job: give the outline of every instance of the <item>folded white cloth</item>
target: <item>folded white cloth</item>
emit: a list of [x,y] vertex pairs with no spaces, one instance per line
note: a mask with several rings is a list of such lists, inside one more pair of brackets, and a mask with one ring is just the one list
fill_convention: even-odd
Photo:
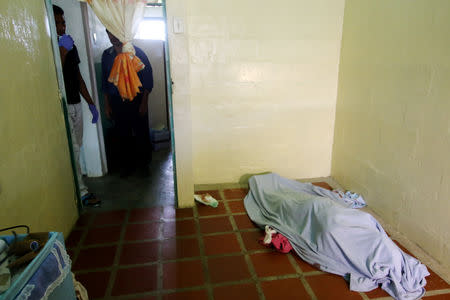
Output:
[[277,231],[267,225],[265,227],[265,236],[263,241],[265,245],[267,245],[271,243],[272,239],[272,234],[275,234],[276,232]]

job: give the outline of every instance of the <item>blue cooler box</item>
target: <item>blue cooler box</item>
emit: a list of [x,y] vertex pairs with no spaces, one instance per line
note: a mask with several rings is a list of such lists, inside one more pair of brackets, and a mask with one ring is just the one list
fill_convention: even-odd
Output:
[[151,141],[155,143],[159,142],[166,141],[170,140],[170,133],[168,129],[162,129],[160,130],[152,129],[150,133],[151,139]]
[[[71,262],[65,250],[63,234],[58,232],[50,232],[48,241],[42,250],[38,254],[17,277],[13,277],[10,288],[0,295],[0,300],[16,299],[22,293],[27,291],[33,294],[38,293],[39,289],[46,291],[48,295],[48,300],[76,300],[76,298],[71,271]],[[13,242],[14,236],[2,236],[1,238],[9,244]],[[42,279],[51,277],[57,278],[54,282],[47,286],[48,282],[43,282]],[[50,266],[57,260],[62,269],[55,270]],[[18,235],[18,237],[23,239],[26,235]],[[32,296],[30,299],[34,299]]]
[[152,148],[155,152],[162,149],[166,149],[170,148],[171,144],[170,139],[171,138],[170,133],[168,129],[164,129],[158,130],[152,129],[150,133]]

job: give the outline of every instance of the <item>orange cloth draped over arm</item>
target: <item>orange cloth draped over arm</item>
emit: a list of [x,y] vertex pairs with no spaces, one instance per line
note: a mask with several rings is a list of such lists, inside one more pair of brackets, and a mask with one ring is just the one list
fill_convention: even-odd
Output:
[[139,89],[142,85],[137,73],[145,67],[139,58],[135,56],[134,49],[131,43],[136,33],[139,24],[143,17],[145,6],[148,0],[80,0],[88,3],[96,15],[108,30],[118,38],[123,45],[122,49],[123,53],[118,54],[114,62],[108,81],[114,84],[118,89],[119,93],[123,99],[133,100],[139,91]]
[[111,72],[109,76],[108,81],[114,84],[118,89],[119,93],[123,99],[127,99],[131,101],[136,97],[140,90],[139,89],[142,85],[138,76],[137,73],[138,72],[146,67],[139,58],[131,53],[127,52],[125,53],[121,53],[116,56]]

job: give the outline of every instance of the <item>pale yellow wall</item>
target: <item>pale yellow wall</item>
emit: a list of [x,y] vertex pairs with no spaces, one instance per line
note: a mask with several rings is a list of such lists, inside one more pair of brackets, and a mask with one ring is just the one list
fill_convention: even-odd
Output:
[[172,25],[174,18],[181,18],[182,22],[186,20],[186,6],[188,1],[184,0],[170,0],[166,2],[166,7],[168,27],[170,67],[172,80],[174,83],[172,86],[173,91],[172,95],[173,109],[172,113],[175,143],[175,151],[176,165],[175,169],[177,182],[178,204],[179,207],[186,207],[194,205],[194,198],[193,200],[194,189],[192,155],[192,125],[190,83],[190,67],[188,53],[189,45],[189,41],[186,34],[174,34]]
[[450,266],[450,86],[450,2],[446,0],[411,1],[407,0],[347,0],[346,4],[340,68],[335,135],[333,151],[332,176],[345,187],[362,193],[371,207],[393,226],[446,266]]
[[77,217],[73,179],[63,116],[57,92],[57,84],[53,56],[43,0],[19,0],[15,1],[0,1],[0,55],[1,59],[0,82],[0,228],[21,224],[28,224],[33,231],[62,231],[67,235]]
[[[179,145],[183,145],[185,157],[189,159],[188,152],[192,152],[192,169],[195,183],[237,182],[245,174],[270,170],[292,178],[318,177],[330,175],[331,165],[331,151],[333,135],[339,56],[344,5],[344,0],[290,0],[281,2],[267,1],[168,0],[170,46],[172,71],[175,78],[174,112],[175,122],[177,150]],[[177,34],[172,33],[173,17],[179,17],[184,22],[185,32]],[[192,150],[187,149],[191,142],[186,140],[192,140]],[[181,141],[186,141],[185,147]]]

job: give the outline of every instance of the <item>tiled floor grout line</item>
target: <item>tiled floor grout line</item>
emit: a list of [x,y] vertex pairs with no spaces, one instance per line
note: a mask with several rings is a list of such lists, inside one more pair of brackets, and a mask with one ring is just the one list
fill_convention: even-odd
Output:
[[88,234],[90,226],[91,226],[95,219],[96,215],[97,214],[92,214],[89,219],[86,225],[86,226],[80,228],[79,230],[82,230],[83,232],[75,248],[69,248],[73,250],[73,254],[74,256],[72,259],[72,265],[75,263],[82,248],[82,246]]
[[250,232],[255,232],[260,230],[258,229],[241,230],[237,229],[239,230],[228,231],[224,231],[211,233],[205,233],[201,235],[206,236],[215,236],[219,235],[235,233],[243,231]]
[[[199,216],[199,219],[207,219],[219,217],[225,217],[229,215],[227,214],[217,214],[213,215],[209,215],[203,216]],[[240,212],[236,212],[234,213],[232,212],[233,215],[247,215],[246,213]],[[223,202],[224,204],[227,202]]]
[[[134,299],[137,297],[157,296],[160,295],[162,296],[167,294],[188,291],[192,291],[205,289],[207,287],[204,285],[200,286],[196,286],[192,287],[180,288],[165,289],[157,291],[147,292],[117,296],[108,298],[117,300],[120,299]],[[293,279],[298,278],[303,281],[306,278],[296,273],[291,274],[274,276],[269,276],[258,278],[259,281],[263,282],[276,280],[289,279]],[[242,279],[244,280],[230,281],[224,282],[211,284],[212,288],[244,284],[249,284],[254,283],[254,279]],[[440,295],[449,293],[450,289],[446,289],[444,290],[430,291],[424,296]],[[378,300],[392,300],[392,298],[388,297],[368,298],[364,293],[360,293],[363,299]],[[314,297],[313,299],[321,300]]]
[[[155,238],[151,239],[133,240],[126,240],[121,243],[127,245],[132,244],[136,244],[148,242],[152,242],[165,241],[173,239],[184,239],[193,238],[197,236],[195,235],[186,235],[182,236],[175,237]],[[115,246],[119,244],[118,240],[117,242],[98,244],[93,244],[88,246],[82,247],[81,248],[82,250],[92,248],[104,247],[109,246]],[[227,232],[230,233],[232,232]]]
[[223,201],[227,198],[225,198],[225,194],[223,189],[218,189],[219,195],[221,196],[221,200]]
[[317,276],[319,275],[328,274],[326,273],[318,270],[316,271],[303,272],[302,276],[305,277]]
[[186,217],[184,218],[175,218],[177,219],[171,218],[161,218],[157,220],[145,220],[129,222],[128,224],[138,225],[141,224],[161,223],[163,223],[172,222],[176,220],[177,221],[191,220],[194,218],[192,217]]
[[104,228],[113,227],[121,226],[123,224],[99,224],[97,225],[93,224],[92,226],[88,226],[92,229],[100,229]]
[[[159,225],[158,232],[159,230],[158,238],[149,240],[157,243],[158,247],[158,259],[154,262],[144,263],[129,265],[120,265],[118,260],[118,265],[114,264],[110,271],[111,273],[120,269],[126,269],[136,267],[155,265],[157,266],[157,289],[154,291],[146,292],[145,295],[155,296],[159,300],[161,300],[162,295],[160,293],[162,289],[162,280],[164,279],[159,277],[160,271],[162,277],[162,265],[161,268],[161,272],[159,267],[160,263],[160,252],[162,247],[162,243],[158,242],[163,235],[163,227],[164,221],[160,220],[155,220],[155,222],[147,222],[142,224],[158,223]],[[107,295],[103,300],[116,299],[132,299],[144,293],[133,293],[132,294],[115,296]],[[136,240],[129,243],[125,243],[124,236],[125,233],[122,232],[123,234],[120,239],[118,244],[122,250],[123,244],[142,243],[148,240]],[[129,211],[124,221],[124,229],[128,225],[133,223],[128,222],[130,213]],[[161,205],[159,215],[163,214],[163,208]]]
[[161,297],[161,298],[165,296],[165,295],[188,291],[194,291],[206,289],[206,285],[202,285],[198,286],[189,287],[181,288],[174,288],[158,290],[153,291],[149,292],[142,292],[133,294],[119,295],[121,296],[112,297],[112,299],[120,299],[124,298],[129,299],[136,299],[136,297],[146,297],[150,296]]
[[[150,261],[150,262],[135,264],[124,264],[114,267],[118,270],[144,266],[148,266],[157,265],[159,261]],[[197,256],[180,258],[166,259],[161,259],[161,263],[171,263],[175,262],[192,261],[199,260],[203,257],[201,255]],[[84,274],[92,272],[98,272],[103,271],[110,272],[114,269],[113,265],[108,267],[105,267],[89,269],[84,269],[76,271],[78,275],[79,274]],[[227,253],[211,255],[206,257],[213,259],[216,258],[224,257],[241,255],[243,252],[234,252],[232,253]],[[249,255],[263,253],[268,253],[273,252],[269,249],[263,249],[257,250],[246,251]],[[310,274],[313,272],[309,272],[308,276],[323,274],[322,272],[318,274]]]
[[[273,251],[264,249],[247,251],[241,232],[252,232],[259,231],[259,228],[239,229],[233,216],[248,215],[244,212],[231,212],[231,203],[241,201],[237,199],[229,200],[224,198],[225,190],[219,190],[226,213],[215,215],[200,216],[197,206],[192,207],[193,217],[188,217],[169,219],[162,217],[157,221],[129,222],[130,210],[127,209],[120,233],[119,241],[115,243],[96,244],[83,246],[90,230],[100,228],[119,226],[115,224],[94,225],[97,213],[92,214],[84,227],[77,227],[73,229],[82,231],[79,241],[74,248],[70,248],[73,253],[74,263],[82,250],[105,246],[117,246],[112,267],[75,271],[78,275],[98,271],[107,271],[110,275],[104,298],[94,298],[103,300],[112,299],[138,299],[135,297],[145,297],[154,296],[158,300],[162,300],[163,296],[169,293],[175,293],[198,290],[206,290],[209,300],[214,300],[214,288],[219,287],[246,284],[256,284],[258,295],[261,300],[265,300],[265,296],[261,286],[261,282],[293,278],[299,278],[312,300],[318,300],[307,280],[308,277],[324,274],[324,272],[318,271],[303,272],[292,254],[288,254],[288,259],[296,272],[277,276],[258,277],[252,262],[250,255],[258,253],[267,253]],[[156,290],[152,291],[115,296],[111,296],[118,270],[149,265],[157,265],[157,275],[158,281]],[[163,264],[169,262],[195,261],[201,260],[203,271],[205,275],[204,285],[184,288],[163,289]],[[212,283],[208,267],[208,260],[212,258],[244,255],[245,263],[251,275],[250,279]],[[156,262],[151,262],[140,264],[120,265],[120,258],[124,244],[142,243],[146,241],[158,241],[158,254]],[[163,259],[163,245],[162,241],[174,239],[179,240],[197,238],[200,250],[200,256],[169,259]],[[237,237],[241,252],[225,253],[207,256],[203,236],[213,236],[233,233]],[[159,223],[159,238],[143,240],[124,241],[127,224],[150,224]],[[164,237],[164,223],[183,220],[193,220],[195,224],[196,234],[192,235]],[[202,234],[200,228],[200,219],[210,219],[218,217],[227,217],[232,227],[232,231],[217,232]],[[450,293],[450,289],[426,291],[424,296],[445,295]],[[393,299],[390,297],[380,297],[370,299],[366,293],[359,293],[363,300],[384,300]],[[165,206],[160,206],[163,215]]]
[[[425,295],[423,296],[432,296],[437,295],[446,294],[450,294],[450,289],[440,289],[438,290],[426,291]],[[449,299],[450,299],[450,295],[449,295]],[[426,290],[426,285],[425,288]]]
[[220,287],[236,285],[245,284],[250,284],[254,283],[254,280],[250,278],[248,279],[242,279],[234,281],[229,281],[216,283],[212,284],[212,286],[213,288]]
[[158,290],[129,294],[116,296],[112,296],[108,298],[102,299],[104,300],[115,299],[113,300],[124,299],[135,299],[141,297],[155,296],[157,299],[161,297],[161,298],[168,294],[178,293],[179,292],[192,291],[201,290],[207,288],[203,285],[200,286],[196,286],[183,288],[175,288]]
[[316,300],[318,299],[313,291],[313,290],[307,281],[305,276],[300,276],[300,278],[299,278],[303,285],[306,291],[311,298],[311,300]]
[[196,205],[194,205],[193,210],[194,217],[197,235],[197,239],[199,247],[201,259],[202,267],[204,273],[205,279],[204,277],[207,292],[207,296],[209,300],[214,300],[213,294],[213,290],[211,284],[211,279],[208,266],[208,259],[206,255],[206,251],[204,242],[202,236],[200,227],[199,216],[198,210]]
[[290,273],[292,274],[276,275],[268,276],[264,277],[260,277],[257,279],[261,282],[278,280],[287,279],[299,279],[301,276],[299,274],[295,273]]
[[218,217],[228,217],[228,214],[224,213],[226,214],[219,214],[209,215],[203,216],[199,216],[199,219],[208,219]]
[[250,273],[252,281],[255,284],[259,298],[261,300],[265,300],[265,296],[263,292],[262,287],[259,281],[254,267],[252,263],[249,255],[247,251],[239,230],[239,229],[231,213],[231,209],[228,205],[228,203],[224,203],[225,207],[229,214],[229,220],[231,223],[233,230],[234,231],[240,247],[241,249],[241,253],[243,254],[245,262]]
[[311,287],[307,281],[303,272],[300,267],[295,260],[291,253],[287,254],[287,256],[290,263],[291,264],[298,275],[298,277],[302,283],[306,291],[309,295],[311,298],[311,300],[317,300],[317,298]]
[[74,248],[69,248],[71,251],[72,249],[73,257],[71,257],[72,263],[72,268],[75,263],[78,257],[81,250],[81,245],[87,235],[88,229],[89,228],[85,228],[82,234],[80,239],[77,244]]
[[358,292],[362,299],[365,300],[369,300],[370,298],[363,292]]
[[[173,236],[157,238],[150,239],[134,240],[125,240],[120,243],[123,244],[136,244],[144,242],[152,242],[165,241],[173,239],[185,239],[194,238],[198,236],[195,234],[190,234],[192,235]],[[259,231],[259,229],[239,229],[241,230],[226,231],[210,233],[205,233],[201,235],[204,236],[214,236],[234,233],[238,231],[241,232],[250,232]],[[83,250],[93,248],[112,246],[116,246],[119,245],[119,241],[114,242],[106,243],[93,244],[80,247],[80,250]],[[71,249],[73,250],[77,248],[70,248]]]
[[112,268],[110,274],[109,280],[105,293],[105,298],[111,297],[111,295],[114,285],[116,278],[118,268],[119,270],[121,253],[122,253],[123,243],[125,236],[127,226],[130,215],[130,212],[131,211],[127,210],[123,221],[120,235],[116,250]]
[[[265,300],[265,296],[262,289],[261,283],[260,281],[274,280],[284,278],[299,278],[301,281],[305,289],[311,298],[313,300],[318,300],[314,293],[312,289],[306,280],[303,272],[297,264],[291,254],[288,255],[288,258],[291,264],[294,268],[297,274],[293,275],[286,275],[286,277],[282,276],[274,276],[271,278],[258,278],[256,272],[255,272],[250,258],[247,251],[243,250],[245,251],[246,261],[249,267],[253,269],[253,273],[255,273],[257,285],[258,292],[261,298]],[[230,214],[232,213],[230,208],[228,206],[231,201],[226,201],[226,205],[229,210]],[[233,224],[234,230],[238,227]],[[240,243],[242,242],[241,247],[243,246],[245,247],[242,240]],[[240,201],[244,201],[240,199],[239,200],[235,200],[235,202]],[[244,211],[241,215],[247,215]],[[229,219],[233,219],[232,223],[234,223],[234,217]],[[251,231],[260,231],[258,229]],[[241,239],[240,233],[239,236]],[[247,259],[248,256],[248,261]]]
[[93,244],[89,245],[85,245],[80,248],[80,250],[85,250],[89,249],[102,247],[117,246],[119,245],[119,239],[118,241],[106,243]]

